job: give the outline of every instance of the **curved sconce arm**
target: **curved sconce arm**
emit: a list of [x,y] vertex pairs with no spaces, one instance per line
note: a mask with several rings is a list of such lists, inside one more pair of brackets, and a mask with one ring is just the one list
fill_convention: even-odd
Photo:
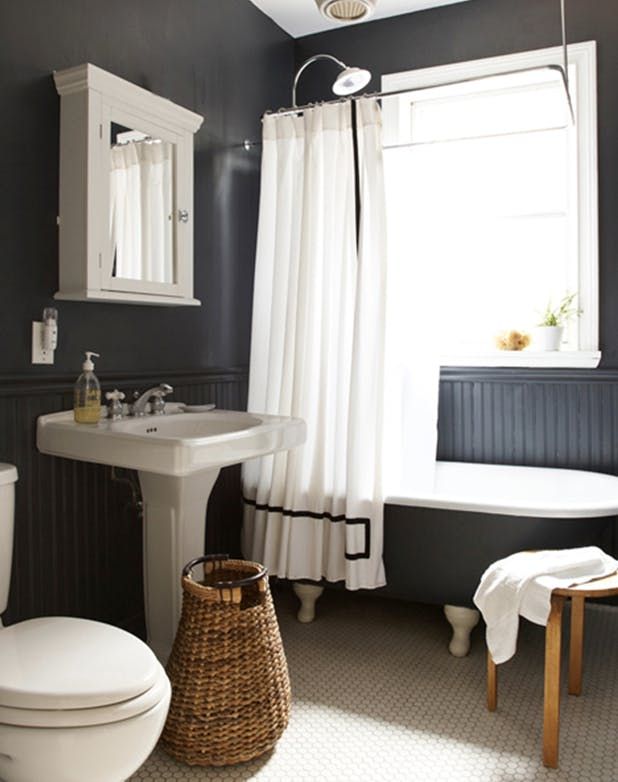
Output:
[[297,107],[296,94],[297,86],[300,76],[307,67],[313,63],[321,59],[329,59],[336,63],[343,71],[348,67],[342,61],[330,54],[317,54],[306,60],[300,67],[296,73],[293,84],[292,91],[292,106]]

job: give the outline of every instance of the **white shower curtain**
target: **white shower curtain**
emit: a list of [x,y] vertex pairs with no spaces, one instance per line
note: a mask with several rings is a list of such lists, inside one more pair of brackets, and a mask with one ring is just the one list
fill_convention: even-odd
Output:
[[110,197],[110,228],[112,247],[115,254],[115,277],[160,282],[173,282],[172,159],[172,144],[161,141],[140,141],[116,145],[111,148]]
[[380,112],[375,100],[357,101],[358,180],[360,200],[360,217],[357,249],[354,145],[351,102],[312,108],[300,116],[264,117],[262,176],[250,367],[249,410],[301,417],[307,422],[308,437],[305,446],[250,462],[242,469],[245,506],[243,545],[244,555],[267,565],[271,573],[290,578],[344,580],[349,589],[378,587],[385,583],[382,555],[383,527],[382,456],[386,238]]

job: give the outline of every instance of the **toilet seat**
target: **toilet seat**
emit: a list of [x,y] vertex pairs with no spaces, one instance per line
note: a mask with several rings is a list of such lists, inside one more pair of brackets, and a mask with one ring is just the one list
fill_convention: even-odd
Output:
[[141,715],[154,708],[167,697],[170,691],[169,679],[160,665],[160,673],[154,685],[148,690],[136,698],[118,703],[99,707],[76,709],[33,709],[8,707],[0,705],[0,724],[23,727],[54,728],[63,728],[82,727],[109,724]]
[[150,649],[136,637],[118,628],[89,620],[66,617],[48,617],[24,621],[0,631],[0,724],[37,727],[73,727],[117,722],[145,713],[169,694],[169,683],[162,667]]

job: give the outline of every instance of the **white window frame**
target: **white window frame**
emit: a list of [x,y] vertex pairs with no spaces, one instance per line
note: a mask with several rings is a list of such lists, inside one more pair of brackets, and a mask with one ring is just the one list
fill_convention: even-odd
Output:
[[[599,278],[597,112],[596,41],[568,45],[568,64],[576,69],[577,99],[574,103],[577,132],[577,194],[579,219],[578,242],[578,300],[583,311],[579,324],[579,349],[575,351],[540,352],[536,351],[500,351],[440,357],[442,366],[494,366],[590,368],[598,366],[601,356],[599,349]],[[561,64],[563,53],[562,46],[384,75],[382,79],[382,91],[389,91],[422,89],[446,82],[496,75],[513,70]],[[386,145],[394,135],[401,139],[409,116],[408,105],[404,95],[399,101],[392,99],[384,102],[384,122]]]

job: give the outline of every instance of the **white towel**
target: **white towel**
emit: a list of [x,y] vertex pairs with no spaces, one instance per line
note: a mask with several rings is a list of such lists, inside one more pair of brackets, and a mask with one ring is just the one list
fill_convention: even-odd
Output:
[[511,658],[516,650],[519,614],[538,625],[547,625],[551,606],[551,593],[555,588],[571,586],[589,581],[618,571],[618,561],[606,554],[596,546],[580,548],[517,553],[494,563],[484,572],[473,599],[482,614],[487,626],[486,633],[487,646],[495,663],[499,664]]

